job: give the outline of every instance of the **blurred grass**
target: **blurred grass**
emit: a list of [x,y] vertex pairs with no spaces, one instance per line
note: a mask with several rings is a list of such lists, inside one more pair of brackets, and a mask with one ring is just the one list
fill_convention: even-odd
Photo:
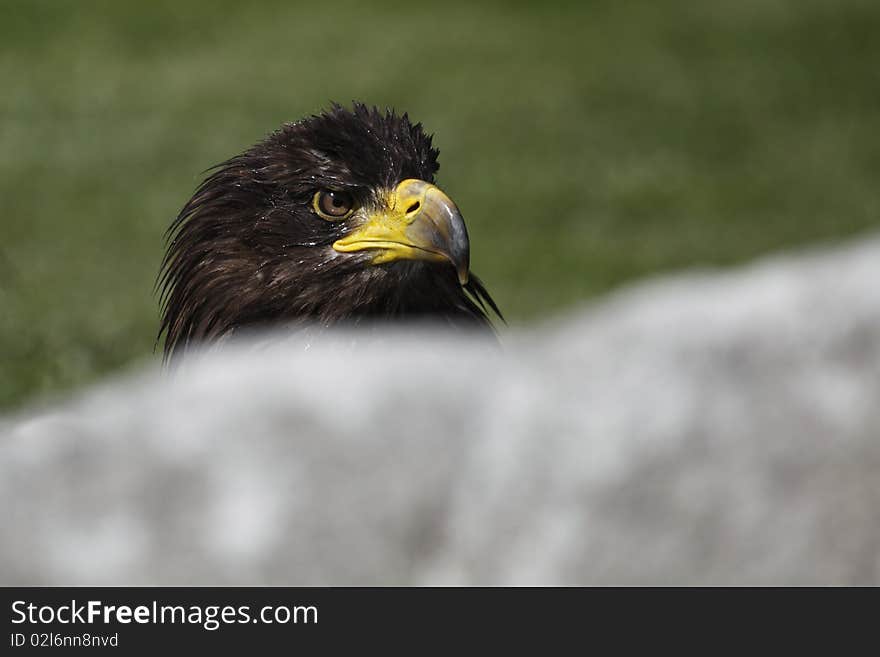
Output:
[[358,99],[407,111],[434,132],[441,151],[440,183],[462,207],[472,236],[474,267],[514,322],[539,317],[642,275],[684,267],[735,263],[772,249],[845,236],[875,226],[880,210],[880,4],[873,0],[748,0],[518,4],[266,2],[24,2],[0,3],[0,408],[32,396],[77,386],[136,359],[151,358],[158,312],[151,290],[163,249],[162,234],[207,167],[245,148],[281,123],[318,110],[332,100]]

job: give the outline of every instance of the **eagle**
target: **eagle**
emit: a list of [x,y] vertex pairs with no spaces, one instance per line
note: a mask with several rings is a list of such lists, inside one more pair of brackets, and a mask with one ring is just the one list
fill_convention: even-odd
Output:
[[350,110],[334,102],[328,110],[284,125],[242,153],[212,168],[166,231],[166,250],[157,281],[162,319],[157,342],[163,338],[166,359],[199,344],[216,341],[257,328],[351,325],[403,320],[428,320],[459,329],[493,329],[488,309],[504,319],[481,280],[470,271],[468,231],[457,205],[435,184],[439,152],[421,125],[390,109],[384,111],[355,102]]

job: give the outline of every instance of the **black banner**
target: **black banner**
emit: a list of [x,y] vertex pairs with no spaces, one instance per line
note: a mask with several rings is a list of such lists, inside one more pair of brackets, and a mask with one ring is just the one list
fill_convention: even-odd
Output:
[[417,652],[441,645],[464,648],[475,635],[497,646],[529,639],[548,646],[570,640],[586,645],[612,641],[617,648],[639,646],[646,640],[692,642],[711,630],[726,643],[765,630],[803,637],[817,629],[830,627],[831,609],[840,607],[822,593],[819,605],[815,591],[678,589],[332,588],[6,588],[2,590],[5,623],[4,654],[44,648],[123,651],[189,648],[251,651],[260,648],[328,648],[356,644],[373,647],[408,647]]

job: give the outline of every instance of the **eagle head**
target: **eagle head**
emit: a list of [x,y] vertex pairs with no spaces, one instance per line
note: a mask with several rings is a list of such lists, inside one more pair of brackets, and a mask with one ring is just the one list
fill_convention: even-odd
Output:
[[216,340],[247,328],[271,325],[335,324],[390,319],[433,319],[457,327],[489,327],[485,304],[501,315],[479,279],[470,273],[468,232],[456,204],[434,184],[438,154],[421,125],[391,111],[382,112],[358,103],[350,110],[334,104],[330,110],[282,127],[248,150],[214,167],[170,226],[159,281],[162,310],[160,337],[164,334],[166,358],[196,342]]

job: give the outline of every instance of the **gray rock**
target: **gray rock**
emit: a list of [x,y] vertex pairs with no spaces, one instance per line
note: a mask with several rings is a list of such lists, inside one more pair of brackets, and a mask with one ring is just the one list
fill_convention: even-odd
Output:
[[772,258],[732,272],[689,274],[636,286],[553,325],[506,332],[502,351],[479,340],[410,329],[373,339],[347,334],[233,345],[201,355],[172,375],[154,369],[122,377],[50,408],[31,409],[0,421],[0,584],[336,584],[879,584],[880,569],[880,238],[831,250]]

